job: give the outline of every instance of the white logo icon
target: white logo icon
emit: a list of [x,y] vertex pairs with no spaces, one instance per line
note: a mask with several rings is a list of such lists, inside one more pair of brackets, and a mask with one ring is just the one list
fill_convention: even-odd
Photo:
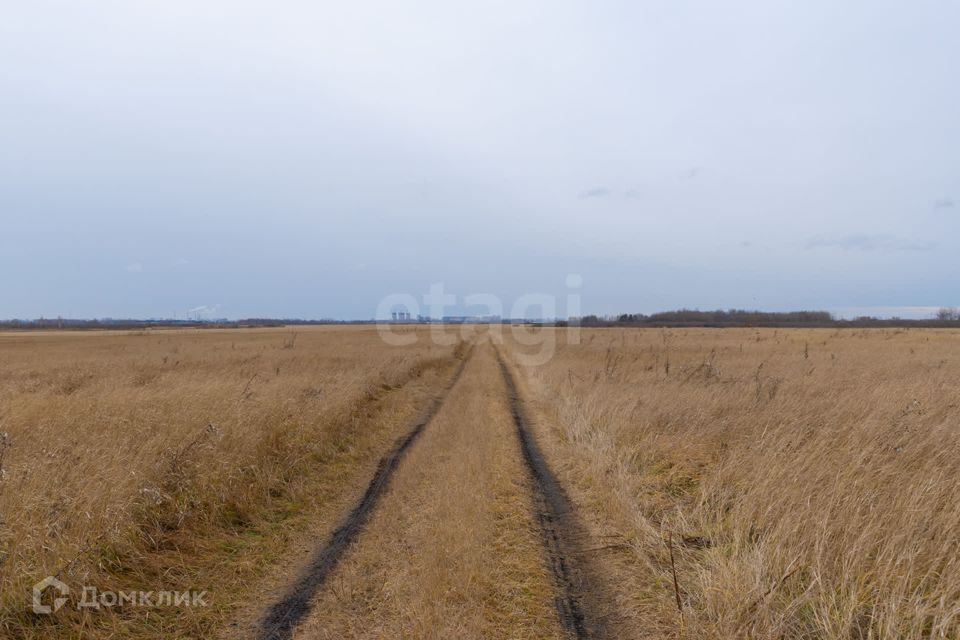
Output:
[[32,609],[35,614],[50,614],[58,610],[67,602],[67,598],[63,597],[58,597],[54,599],[53,606],[42,604],[42,596],[44,591],[49,587],[56,589],[60,596],[66,596],[70,590],[66,584],[51,575],[37,583],[33,587]]

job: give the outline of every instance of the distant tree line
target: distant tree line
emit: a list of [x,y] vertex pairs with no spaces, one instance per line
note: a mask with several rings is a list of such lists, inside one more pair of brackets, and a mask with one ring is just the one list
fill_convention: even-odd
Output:
[[742,310],[738,309],[706,311],[680,309],[680,310],[660,312],[647,316],[643,314],[622,314],[617,318],[617,322],[628,323],[639,323],[650,322],[654,323],[743,324],[760,325],[773,323],[818,324],[833,322],[834,318],[829,312],[821,311],[770,312]]
[[960,321],[960,309],[953,307],[944,307],[937,311],[936,318],[941,321]]
[[[934,318],[926,319],[879,318],[863,316],[848,320],[838,319],[826,311],[800,311],[778,312],[755,311],[739,309],[702,311],[693,309],[684,309],[647,314],[637,313],[626,313],[608,316],[587,315],[578,319],[579,325],[587,327],[636,326],[669,327],[879,327],[960,327],[960,310],[953,308],[944,308],[939,311]],[[564,325],[569,323],[556,323]]]

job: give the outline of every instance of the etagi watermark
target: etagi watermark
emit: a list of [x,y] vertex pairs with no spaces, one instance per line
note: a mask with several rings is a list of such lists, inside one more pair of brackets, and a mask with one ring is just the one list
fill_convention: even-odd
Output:
[[[443,283],[433,283],[422,297],[422,305],[413,294],[395,293],[384,297],[377,306],[377,319],[392,318],[393,322],[378,319],[378,330],[382,339],[391,346],[404,346],[416,343],[421,337],[421,332],[397,330],[397,320],[403,323],[415,320],[429,324],[429,339],[436,345],[451,346],[474,335],[476,323],[487,323],[492,340],[502,345],[504,327],[508,326],[513,340],[528,349],[517,350],[516,359],[519,364],[530,366],[545,364],[554,356],[558,336],[558,331],[543,331],[541,327],[524,323],[509,323],[504,320],[542,319],[546,321],[567,318],[564,329],[567,344],[579,344],[580,336],[581,297],[579,291],[584,281],[579,274],[568,274],[565,280],[567,291],[561,296],[544,293],[530,293],[519,296],[512,304],[508,314],[502,298],[493,294],[476,293],[463,296],[462,306],[474,312],[470,316],[450,317],[448,310],[459,307],[460,300],[457,295],[446,291]],[[452,325],[459,325],[459,331],[451,331]]]
[[[152,591],[135,590],[123,591],[101,590],[94,586],[83,586],[79,600],[75,602],[75,609],[92,609],[97,610],[119,607],[145,607],[149,608],[170,607],[208,607],[207,591],[172,591],[168,590]],[[53,576],[48,576],[33,586],[32,611],[39,615],[49,615],[56,612],[72,600],[70,586]],[[44,595],[49,591],[53,594],[53,599],[45,601]]]

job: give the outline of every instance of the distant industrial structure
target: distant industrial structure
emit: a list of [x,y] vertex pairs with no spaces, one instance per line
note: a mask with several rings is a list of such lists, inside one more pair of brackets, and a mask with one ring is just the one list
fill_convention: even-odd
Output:
[[402,311],[398,312],[394,311],[396,312],[392,312],[392,322],[407,322],[411,321],[411,313]]

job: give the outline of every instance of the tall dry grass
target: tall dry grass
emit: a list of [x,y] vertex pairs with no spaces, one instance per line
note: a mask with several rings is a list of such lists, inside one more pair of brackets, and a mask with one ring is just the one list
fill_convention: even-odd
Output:
[[525,368],[525,386],[536,402],[546,447],[598,538],[599,559],[613,576],[633,636],[707,638],[960,638],[960,332],[949,330],[643,330],[585,330],[581,344],[562,344],[547,366]]
[[[0,432],[4,432],[0,491],[0,636],[39,637],[83,635],[150,636],[203,635],[243,588],[251,563],[268,562],[273,538],[282,543],[284,525],[324,496],[310,480],[323,472],[330,492],[347,470],[375,400],[423,374],[450,364],[455,350],[422,340],[410,347],[387,347],[370,328],[237,330],[0,334]],[[58,575],[70,585],[94,585],[104,589],[207,589],[214,604],[208,611],[138,611],[110,616],[66,606],[57,616],[37,617],[28,611],[31,584],[48,575]]]

